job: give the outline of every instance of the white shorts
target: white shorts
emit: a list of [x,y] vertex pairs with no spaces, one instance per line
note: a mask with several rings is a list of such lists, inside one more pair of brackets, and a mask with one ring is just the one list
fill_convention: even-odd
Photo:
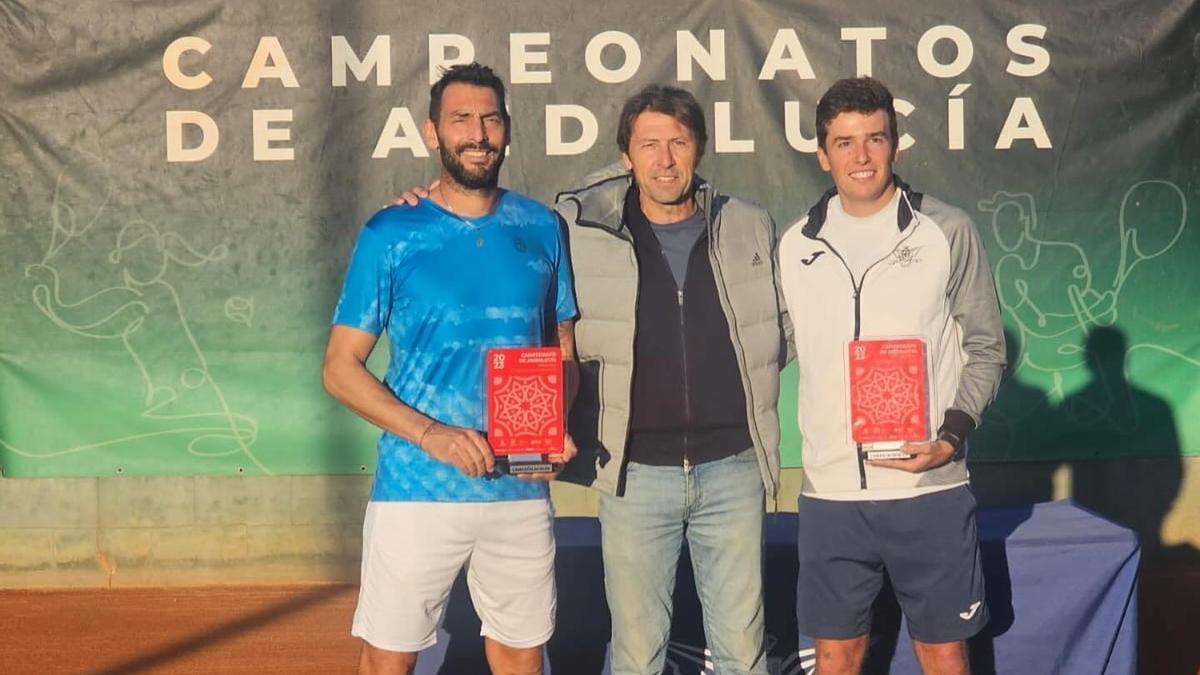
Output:
[[369,502],[364,520],[361,586],[351,634],[382,650],[416,653],[436,643],[436,634],[453,581],[465,564],[471,598],[481,622],[481,634],[509,647],[523,648],[543,645],[553,633],[556,613],[556,591],[554,573],[553,507],[548,499],[476,503],[412,502]]

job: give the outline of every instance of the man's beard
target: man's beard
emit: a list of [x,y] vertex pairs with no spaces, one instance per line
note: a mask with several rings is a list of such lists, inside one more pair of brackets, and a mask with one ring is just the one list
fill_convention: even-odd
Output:
[[[498,182],[498,175],[504,160],[504,154],[502,149],[485,142],[479,143],[463,143],[451,151],[446,144],[439,142],[439,152],[442,165],[453,180],[465,189],[474,190],[497,188]],[[493,152],[494,162],[489,166],[476,173],[471,172],[459,161],[459,154],[471,150],[483,150]]]

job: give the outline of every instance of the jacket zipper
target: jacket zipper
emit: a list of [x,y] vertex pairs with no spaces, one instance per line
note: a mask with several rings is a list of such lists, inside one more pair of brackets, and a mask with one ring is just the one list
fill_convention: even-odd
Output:
[[[861,335],[861,296],[866,277],[873,268],[891,256],[899,246],[911,237],[916,225],[915,223],[902,239],[898,241],[887,254],[874,262],[864,270],[861,280],[856,280],[851,269],[845,259],[829,241],[821,237],[814,238],[822,242],[841,262],[850,279],[853,291],[854,309],[854,328],[853,339],[857,341]],[[865,459],[862,444],[857,442],[856,447],[857,462],[860,480],[860,489],[864,490],[868,489],[865,467]]]
[[[632,422],[633,408],[632,404],[633,392],[633,380],[636,367],[636,342],[639,329],[637,318],[641,300],[640,283],[640,269],[637,257],[636,246],[631,233],[628,237],[618,233],[613,233],[619,238],[625,241],[630,245],[628,251],[634,272],[633,328],[628,353],[628,361],[630,369],[630,386],[626,387],[626,400],[625,405],[627,412],[625,427],[625,433],[626,443],[628,443],[629,432]],[[627,450],[623,454],[619,476],[624,475],[624,466],[629,462],[629,454]],[[603,411],[596,429],[604,429],[598,425],[603,423]],[[600,409],[605,410],[601,400]],[[618,477],[618,486],[622,479]]]
[[[686,475],[690,468],[690,463],[688,450],[689,442],[689,432],[687,427],[692,420],[692,416],[688,360],[686,318],[684,307],[685,294],[684,289],[677,287],[677,308],[679,320],[683,378],[684,409],[686,425],[683,431],[683,450],[682,467]],[[700,236],[689,252],[687,264],[685,268],[684,284],[685,288],[692,255],[695,251],[695,246],[702,243],[708,249],[707,231]],[[673,278],[669,261],[660,243],[657,247],[664,265]]]
[[[861,288],[848,264],[844,258],[832,244],[823,238],[817,237],[817,240],[822,242],[841,262],[848,275],[851,282],[854,305],[854,327],[853,340],[859,340],[861,327]],[[861,490],[867,490],[867,482],[862,443],[856,443],[856,456]],[[865,272],[863,277],[865,281]]]
[[[680,326],[680,340],[682,349],[684,406],[685,418],[689,426],[692,418],[692,412],[690,402],[690,390],[689,365],[687,347],[686,316],[684,310],[684,289],[677,289],[677,296]],[[689,463],[688,444],[689,446],[688,429],[686,425],[683,434],[683,466],[685,473],[688,471]]]
[[[691,424],[692,414],[690,396],[690,383],[688,361],[686,318],[684,308],[684,289],[677,287],[677,307],[680,331],[679,335],[682,358],[684,410],[686,424],[683,433],[683,451],[682,466],[685,473],[689,470],[689,463],[688,448],[689,442],[687,425]],[[660,255],[667,270],[670,274],[670,263],[660,244],[659,249]],[[691,251],[689,254],[689,264],[686,268],[690,268]],[[687,272],[685,268],[685,287],[686,285]]]

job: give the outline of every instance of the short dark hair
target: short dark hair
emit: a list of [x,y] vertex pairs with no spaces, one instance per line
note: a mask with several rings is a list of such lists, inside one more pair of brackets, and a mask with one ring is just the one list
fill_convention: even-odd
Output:
[[617,133],[617,144],[622,153],[628,152],[634,122],[638,115],[647,111],[661,113],[672,117],[689,128],[698,145],[697,159],[703,156],[707,140],[707,130],[703,111],[694,96],[689,91],[667,85],[649,84],[626,101],[620,115]]
[[477,62],[455,65],[448,68],[443,68],[441,78],[430,88],[429,119],[437,124],[440,114],[442,95],[446,87],[454,83],[460,83],[474,86],[491,88],[495,93],[498,100],[501,115],[506,127],[510,126],[510,118],[506,107],[505,88],[503,81],[496,75],[492,69]]
[[843,112],[853,112],[869,114],[882,110],[887,112],[890,136],[894,150],[898,140],[898,128],[893,96],[886,86],[879,81],[868,76],[838,80],[821,96],[816,108],[816,127],[818,146],[824,149],[829,125],[833,119]]

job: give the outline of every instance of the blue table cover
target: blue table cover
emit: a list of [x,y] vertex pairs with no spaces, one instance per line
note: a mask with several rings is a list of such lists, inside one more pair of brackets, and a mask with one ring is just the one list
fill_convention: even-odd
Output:
[[[984,632],[970,641],[973,674],[1132,675],[1136,672],[1137,576],[1140,551],[1135,534],[1066,500],[1018,507],[980,509],[977,518],[991,620]],[[609,614],[604,596],[598,520],[591,518],[559,518],[556,522],[559,607],[557,631],[547,647],[547,672],[568,675],[608,673]],[[814,660],[808,639],[798,635],[795,620],[796,514],[768,514],[766,529],[766,604],[768,663],[770,675],[811,674]],[[421,653],[416,673],[426,675],[468,675],[487,672],[478,625],[461,577],[452,593],[437,645]],[[674,675],[710,673],[690,564],[685,555],[677,577],[675,618],[665,672]],[[920,674],[899,609],[887,592],[876,605],[866,673]]]

